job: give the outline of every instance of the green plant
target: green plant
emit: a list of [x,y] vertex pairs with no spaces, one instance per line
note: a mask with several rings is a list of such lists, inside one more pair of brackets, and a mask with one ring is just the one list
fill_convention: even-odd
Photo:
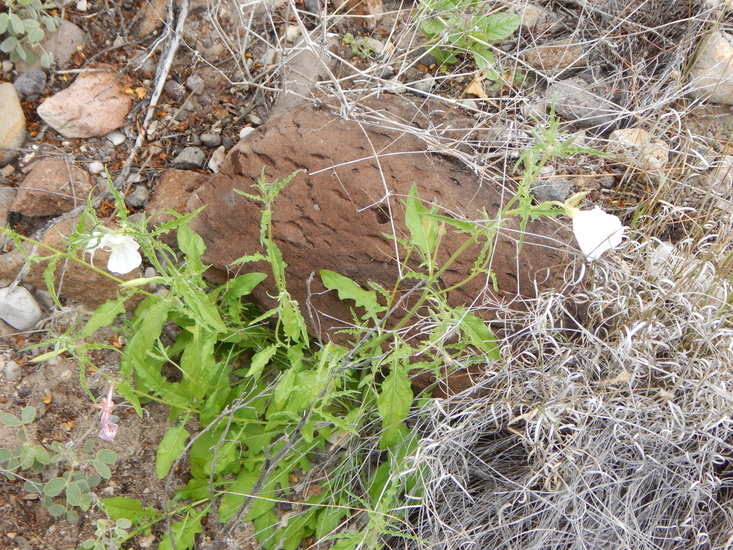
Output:
[[484,0],[421,0],[417,14],[418,27],[426,37],[430,46],[429,53],[433,55],[441,66],[449,65],[458,62],[460,55],[470,54],[480,70],[492,69],[496,61],[492,45],[511,36],[520,26],[521,19],[517,14],[501,13],[490,13],[488,3]]
[[[21,60],[32,65],[39,58],[33,50],[41,48],[40,44],[44,38],[46,31],[51,32],[55,31],[60,23],[60,18],[51,13],[57,6],[51,3],[40,0],[5,0],[5,6],[7,11],[0,14],[0,37],[8,35],[0,44],[0,51],[4,52],[9,54],[10,61],[16,62]],[[44,50],[40,57],[40,62],[43,67],[50,67],[53,62],[53,56]]]
[[[19,428],[17,435],[20,444],[12,449],[0,448],[0,470],[9,480],[22,479],[25,490],[38,495],[50,514],[56,517],[65,515],[68,521],[73,522],[79,520],[79,514],[74,508],[84,511],[89,510],[97,497],[90,491],[101,482],[102,478],[109,479],[111,475],[110,465],[116,461],[116,454],[107,448],[94,451],[96,443],[92,440],[86,440],[80,449],[75,444],[63,445],[55,441],[47,445],[33,444],[26,427],[35,421],[37,410],[29,405],[21,411],[20,418],[8,413],[0,413],[0,422],[8,426]],[[50,479],[43,481],[38,476],[45,472]]]
[[368,37],[356,37],[351,33],[346,33],[342,39],[342,42],[346,45],[350,45],[352,53],[364,59],[371,57],[375,53],[375,49],[370,43]]

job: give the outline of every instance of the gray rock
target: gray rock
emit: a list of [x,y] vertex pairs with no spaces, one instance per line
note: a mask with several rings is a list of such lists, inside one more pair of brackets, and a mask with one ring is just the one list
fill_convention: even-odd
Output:
[[6,379],[11,380],[19,379],[22,373],[22,370],[19,364],[14,361],[10,360],[6,361],[3,367],[3,372]]
[[690,72],[690,96],[697,99],[701,99],[720,104],[733,104],[733,68],[730,61],[733,56],[733,33],[715,31],[709,34],[703,41],[696,60]]
[[203,145],[207,147],[213,148],[218,147],[221,143],[221,134],[206,133],[201,135],[200,139]]
[[37,68],[33,68],[22,74],[15,80],[13,84],[19,96],[22,98],[30,100],[36,99],[43,91],[46,85],[47,79],[45,72],[42,70]]
[[205,88],[205,84],[204,80],[200,76],[196,74],[192,74],[186,81],[185,87],[194,94],[202,94]]
[[[3,82],[0,86],[0,148],[16,149],[22,146],[26,138],[26,122],[16,90],[12,84]],[[0,149],[0,166],[4,166],[12,161],[16,158],[18,153],[12,150],[4,150]]]
[[31,293],[23,287],[19,286],[10,286],[0,290],[0,318],[16,329],[22,331],[30,330],[39,322],[42,316],[41,310]]
[[235,140],[228,136],[226,136],[222,138],[222,144],[225,148],[227,151],[233,148],[235,144]]
[[554,104],[556,114],[569,121],[577,128],[606,127],[612,126],[619,120],[622,110],[616,102],[616,93],[599,83],[591,83],[580,77],[573,77],[558,81],[548,87],[546,94],[547,101]]
[[114,146],[118,146],[124,143],[126,139],[126,135],[121,132],[116,130],[110,133],[106,136],[107,140],[111,142]]
[[558,177],[551,177],[539,179],[532,183],[532,191],[538,202],[551,201],[555,201],[564,202],[569,196],[574,183],[564,178]]
[[203,167],[206,159],[206,155],[200,148],[194,147],[185,147],[173,160],[171,164],[173,168],[186,170],[189,169],[199,168]]
[[168,80],[164,86],[164,90],[167,95],[174,100],[179,101],[185,97],[187,93],[185,87],[178,82],[174,80]]
[[239,138],[242,139],[247,138],[245,137],[254,132],[255,128],[248,126],[247,126],[242,128],[241,129],[239,133]]
[[207,95],[202,95],[198,97],[198,103],[202,106],[208,106],[213,104],[213,101],[211,97]]
[[140,208],[144,207],[147,203],[149,199],[149,191],[146,186],[142,185],[137,185],[133,190],[133,191],[125,196],[125,201],[130,207],[135,208]]

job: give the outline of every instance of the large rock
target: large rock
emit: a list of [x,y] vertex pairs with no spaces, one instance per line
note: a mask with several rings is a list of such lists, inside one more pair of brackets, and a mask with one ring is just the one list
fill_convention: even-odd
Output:
[[103,136],[123,126],[127,115],[132,108],[132,99],[122,92],[118,72],[100,72],[80,76],[66,89],[52,96],[39,106],[37,110],[40,117],[63,136],[69,138],[82,138]]
[[[334,108],[305,105],[275,116],[232,149],[219,173],[204,180],[188,202],[189,209],[206,207],[191,223],[207,244],[204,261],[233,275],[243,271],[267,270],[265,264],[230,265],[236,258],[262,251],[259,243],[261,204],[238,194],[237,190],[253,193],[252,187],[264,168],[267,179],[282,178],[302,169],[274,200],[273,235],[283,254],[290,293],[304,309],[309,296],[307,286],[310,275],[326,268],[342,274],[362,285],[374,282],[391,289],[399,272],[397,257],[404,259],[405,251],[385,234],[407,239],[404,200],[414,183],[426,207],[438,206],[440,214],[462,219],[485,220],[484,208],[491,219],[509,196],[502,183],[480,178],[451,156],[429,153],[427,144],[409,129],[408,122],[423,128],[442,124],[435,112],[441,107],[424,101],[422,111],[403,98],[383,96],[377,100],[365,101],[352,111],[353,118],[345,121]],[[561,287],[560,275],[570,261],[572,236],[557,220],[546,219],[529,223],[521,251],[517,222],[508,221],[495,241],[491,255],[498,290],[494,290],[488,278],[482,275],[449,293],[448,300],[453,305],[474,305],[489,318],[494,317],[497,304],[522,309],[522,298],[533,298],[538,290]],[[349,303],[340,302],[335,292],[325,292],[316,275],[310,289],[310,303],[318,314],[322,337],[333,337],[333,327],[342,327],[352,320]],[[473,245],[445,272],[442,281],[446,289],[469,277],[479,250]],[[438,258],[442,264],[465,242],[466,236],[450,231],[443,238]],[[255,290],[254,298],[262,308],[274,307],[272,277]],[[413,260],[409,267],[419,268]]]
[[85,203],[92,188],[88,173],[58,157],[48,157],[40,160],[26,177],[19,187],[11,211],[20,213],[27,216],[48,216],[61,214]]
[[2,148],[14,149],[22,146],[26,138],[26,122],[17,93],[12,83],[0,83],[0,166],[4,166],[14,160],[17,156],[17,152],[12,150],[3,150]]
[[[54,63],[60,67],[65,68],[69,65],[72,58],[79,50],[84,47],[87,41],[87,35],[80,27],[64,19],[55,31],[47,34],[41,44],[41,51],[50,53],[53,57]],[[40,60],[32,65],[20,61],[15,65],[19,72],[23,73],[33,68],[40,68]]]
[[726,32],[715,31],[709,34],[703,42],[689,76],[689,95],[694,98],[701,99],[720,104],[733,104],[733,35]]

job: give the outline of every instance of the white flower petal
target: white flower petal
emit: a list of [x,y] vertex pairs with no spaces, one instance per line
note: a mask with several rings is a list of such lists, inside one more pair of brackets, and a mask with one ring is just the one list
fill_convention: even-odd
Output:
[[591,261],[597,259],[607,250],[615,248],[621,244],[625,228],[618,217],[607,213],[597,207],[588,211],[578,211],[573,218],[573,230],[577,241],[581,250]]
[[108,270],[113,273],[125,275],[141,265],[142,261],[142,257],[138,251],[139,246],[132,237],[121,235],[112,234],[106,235],[102,238],[102,246],[112,249],[107,265]]

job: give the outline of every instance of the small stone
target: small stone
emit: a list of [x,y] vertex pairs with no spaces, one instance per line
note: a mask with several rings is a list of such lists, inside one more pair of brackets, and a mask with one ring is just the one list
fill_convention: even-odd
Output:
[[40,308],[30,292],[26,288],[19,286],[10,286],[0,290],[0,318],[19,331],[25,331],[34,328],[41,318],[42,314]]
[[245,120],[249,123],[255,126],[258,126],[262,124],[262,119],[254,113],[250,113],[246,115]]
[[621,118],[622,110],[616,102],[619,92],[609,88],[604,84],[586,81],[583,77],[573,77],[553,83],[546,89],[546,101],[554,106],[556,114],[571,122],[575,128],[607,127],[612,126]]
[[33,100],[39,97],[42,93],[46,85],[47,79],[45,72],[42,70],[37,68],[33,68],[22,74],[15,80],[13,84],[19,96],[27,100]]
[[203,167],[206,159],[205,153],[200,149],[196,147],[185,147],[173,160],[171,164],[173,168],[185,170]]
[[37,162],[18,188],[18,193],[10,210],[28,216],[48,216],[61,214],[69,211],[85,202],[92,189],[88,173],[77,166],[69,163],[60,157],[46,157]]
[[205,84],[204,80],[200,76],[196,74],[192,74],[186,81],[185,85],[188,90],[197,95],[203,93],[205,88]]
[[12,84],[3,82],[0,86],[0,148],[7,148],[11,150],[4,150],[0,149],[0,166],[3,166],[11,162],[16,158],[18,153],[13,150],[22,146],[26,138],[26,122],[16,90]]
[[733,34],[726,32],[715,31],[706,36],[701,42],[701,47],[696,50],[697,58],[694,65],[690,71],[689,94],[694,98],[701,99],[720,104],[733,104],[733,68],[730,61],[733,56]]
[[564,202],[569,196],[574,183],[564,178],[558,177],[540,178],[531,184],[532,191],[538,202],[554,201]]
[[180,108],[174,113],[173,117],[177,122],[181,122],[187,120],[189,116],[189,111],[184,108]]
[[147,267],[144,272],[144,277],[147,278],[151,278],[156,276],[157,274],[154,267]]
[[656,138],[649,132],[641,128],[627,128],[611,132],[608,151],[616,154],[618,160],[652,176],[658,175],[665,167],[669,159],[669,145],[664,141]]
[[235,142],[231,137],[227,136],[226,136],[222,138],[222,144],[225,148],[228,151],[233,148],[236,143]]
[[118,131],[113,131],[106,136],[107,140],[111,142],[115,147],[120,145],[124,143],[126,139],[126,137],[122,132]]
[[185,87],[178,82],[174,80],[168,80],[164,86],[164,90],[167,95],[174,100],[179,101],[185,97],[187,93]]
[[249,127],[244,127],[240,130],[239,135],[239,139],[243,139],[250,134],[255,131],[255,128],[251,127],[247,126]]
[[122,91],[118,72],[101,72],[86,75],[78,78],[67,88],[53,95],[38,107],[37,112],[44,121],[66,138],[82,138],[103,136],[123,126],[132,106],[132,99]]
[[3,369],[3,372],[6,379],[11,380],[15,380],[21,377],[22,371],[21,367],[14,361],[10,360],[5,362]]
[[206,133],[201,135],[200,138],[201,141],[204,146],[212,148],[218,147],[221,143],[221,135],[219,134]]
[[104,165],[102,162],[98,161],[93,161],[87,166],[87,170],[93,175],[97,175],[103,172],[104,170]]
[[147,203],[149,199],[149,192],[146,186],[142,185],[137,185],[133,190],[133,191],[125,196],[125,201],[130,207],[135,208],[140,208],[144,207]]
[[15,167],[12,165],[8,165],[0,169],[0,176],[1,176],[6,178],[11,176],[15,171]]
[[214,173],[218,172],[220,168],[226,157],[226,148],[223,146],[219,146],[214,152],[208,162],[207,167]]
[[202,106],[209,106],[213,104],[213,101],[210,96],[206,95],[200,95],[198,98],[198,103]]
[[534,69],[545,76],[556,76],[569,69],[578,69],[586,53],[577,40],[571,39],[565,39],[546,43],[539,46],[528,49],[522,55],[523,60]]
[[3,60],[2,63],[2,68],[3,72],[7,72],[8,73],[12,71],[14,67],[14,63],[8,60]]

